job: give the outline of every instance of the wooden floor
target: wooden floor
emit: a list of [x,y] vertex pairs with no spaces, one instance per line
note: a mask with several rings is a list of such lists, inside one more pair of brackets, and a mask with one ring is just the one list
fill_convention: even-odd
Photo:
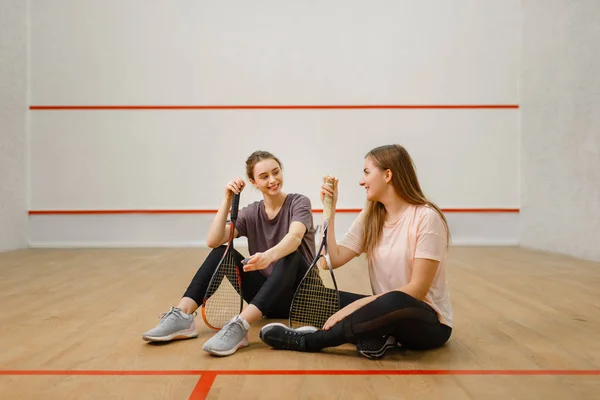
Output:
[[[384,360],[372,361],[359,356],[352,346],[344,346],[316,354],[274,351],[262,345],[257,335],[262,322],[250,330],[251,345],[230,357],[214,358],[200,350],[202,345],[213,332],[203,326],[201,317],[196,318],[201,329],[200,338],[160,345],[146,344],[140,334],[158,323],[158,315],[177,302],[207,251],[200,249],[28,250],[0,254],[0,399],[34,399],[276,399],[291,398],[314,399],[600,399],[600,264],[557,255],[514,248],[454,247],[450,251],[449,276],[455,315],[455,331],[446,347],[428,352],[389,352]],[[360,258],[336,273],[343,290],[369,293],[364,260]]]

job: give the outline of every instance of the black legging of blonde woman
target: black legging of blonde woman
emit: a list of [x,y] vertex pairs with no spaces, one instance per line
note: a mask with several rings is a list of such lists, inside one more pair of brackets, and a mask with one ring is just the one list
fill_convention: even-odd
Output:
[[[303,337],[307,351],[318,351],[325,348],[338,346],[347,343],[355,343],[360,340],[371,339],[387,335],[393,336],[402,347],[413,350],[429,350],[444,345],[451,336],[452,328],[439,322],[436,312],[428,304],[400,291],[391,291],[381,296],[357,310],[340,321],[328,330],[319,330]],[[347,292],[340,292],[341,307],[343,307],[365,296]]]

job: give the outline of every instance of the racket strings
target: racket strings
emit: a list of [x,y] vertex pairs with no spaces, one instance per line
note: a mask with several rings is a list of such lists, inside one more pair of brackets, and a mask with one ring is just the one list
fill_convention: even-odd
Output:
[[207,292],[207,299],[205,305],[205,316],[207,323],[214,327],[222,327],[241,311],[241,302],[240,298],[241,292],[241,280],[236,262],[233,253],[229,252],[224,258],[214,275],[209,285]]
[[293,306],[290,312],[290,323],[293,328],[304,326],[312,326],[321,329],[329,317],[339,310],[340,306],[338,293],[336,290],[326,287],[322,280],[318,270],[315,265],[300,284],[297,290]]

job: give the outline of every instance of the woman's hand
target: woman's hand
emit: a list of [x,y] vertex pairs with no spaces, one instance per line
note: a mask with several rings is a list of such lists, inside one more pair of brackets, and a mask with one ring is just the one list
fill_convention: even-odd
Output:
[[341,309],[330,317],[326,322],[323,327],[324,330],[328,330],[340,321],[360,308],[361,306],[360,300],[359,300],[352,303]]
[[329,269],[328,260],[327,260],[325,255],[322,255],[317,262],[318,267],[324,270],[328,270]]
[[[331,176],[323,176],[323,184],[320,193],[320,198],[323,205],[326,197],[324,196],[328,195],[332,197],[332,207],[334,211],[337,203],[338,193],[338,183],[339,179]],[[327,181],[328,178],[333,180],[333,188],[331,188]]]
[[260,253],[262,252],[258,252],[246,259],[243,268],[244,272],[246,272],[265,269],[275,261],[269,252]]
[[233,199],[233,194],[240,194],[243,190],[245,186],[246,185],[244,181],[238,177],[228,182],[225,189],[225,197],[229,200]]

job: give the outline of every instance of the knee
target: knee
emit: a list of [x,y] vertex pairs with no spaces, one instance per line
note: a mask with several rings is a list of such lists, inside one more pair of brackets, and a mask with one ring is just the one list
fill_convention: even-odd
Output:
[[211,250],[211,254],[216,253],[217,253],[222,255],[225,251],[227,246],[225,245],[221,245],[221,246],[214,248]]
[[417,301],[417,300],[408,294],[404,292],[396,290],[394,290],[385,294],[380,297],[382,301],[385,301],[397,305],[406,305],[411,303]]
[[221,258],[222,258],[224,254],[226,249],[226,245],[222,245],[220,246],[212,249],[208,255],[206,259],[208,262],[208,260],[217,261]]
[[306,262],[301,253],[297,250],[296,250],[284,258],[287,264],[292,265],[298,267],[305,266]]
[[298,250],[295,251],[280,259],[274,264],[274,268],[279,269],[284,269],[287,271],[296,271],[302,268],[306,268],[307,266],[306,262]]

